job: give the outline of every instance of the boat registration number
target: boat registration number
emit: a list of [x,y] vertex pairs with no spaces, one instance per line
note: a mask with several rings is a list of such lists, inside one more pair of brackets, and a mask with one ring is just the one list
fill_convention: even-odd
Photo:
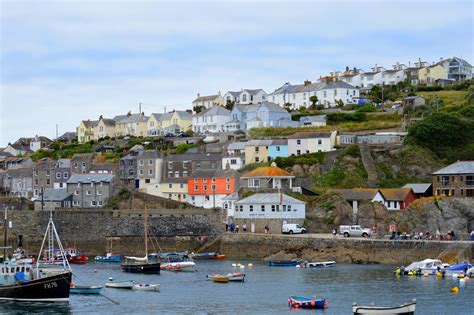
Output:
[[52,282],[44,284],[44,288],[47,289],[57,288],[57,286],[58,286],[56,282]]

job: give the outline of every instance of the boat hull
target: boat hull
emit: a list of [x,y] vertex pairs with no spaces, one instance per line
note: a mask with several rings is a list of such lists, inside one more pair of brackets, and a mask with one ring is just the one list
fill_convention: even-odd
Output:
[[290,261],[270,261],[268,262],[268,266],[281,267],[295,266],[300,264],[304,262],[300,260],[292,260]]
[[93,294],[100,294],[101,291],[103,287],[101,286],[74,286],[76,287],[71,287],[70,292],[70,294],[82,294],[86,295]]
[[295,296],[291,296],[288,300],[288,304],[290,308],[305,309],[324,309],[328,308],[328,303],[327,299],[322,298],[320,299],[314,299],[303,297]]
[[323,268],[332,267],[336,265],[336,262],[334,261],[329,261],[327,262],[311,262],[303,263],[297,266],[299,266],[305,268]]
[[89,259],[88,256],[84,255],[78,255],[74,256],[71,256],[68,260],[70,263],[75,264],[83,264],[87,263]]
[[120,263],[121,261],[121,256],[119,255],[115,255],[113,256],[96,256],[95,259],[96,262],[105,262]]
[[163,270],[174,271],[194,271],[196,266],[196,264],[194,262],[190,261],[182,261],[184,262],[179,262],[165,263],[161,265],[161,269]]
[[107,288],[124,289],[133,289],[134,285],[137,284],[133,281],[129,281],[113,282],[108,281],[110,282],[106,282],[105,285]]
[[160,269],[161,263],[157,262],[158,263],[125,263],[121,264],[121,267],[124,272],[135,273],[156,274],[160,274]]
[[140,284],[135,284],[133,288],[134,290],[143,291],[159,291],[160,289],[160,285],[158,284],[144,284],[146,285]]
[[362,314],[379,315],[412,315],[415,313],[416,303],[408,303],[395,307],[387,307],[365,306],[356,306],[358,305],[353,306],[353,314],[356,315]]
[[22,283],[10,285],[0,286],[0,300],[20,301],[29,302],[66,302],[69,300],[70,290],[70,286],[72,274],[71,272],[66,272],[61,274],[34,280]]

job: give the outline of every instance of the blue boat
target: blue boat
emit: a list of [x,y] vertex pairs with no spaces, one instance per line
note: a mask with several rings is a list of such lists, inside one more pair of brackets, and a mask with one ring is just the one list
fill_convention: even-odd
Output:
[[320,298],[318,299],[314,298],[310,298],[299,296],[290,296],[288,300],[288,305],[290,308],[305,309],[324,309],[328,308],[328,300],[324,298]]
[[464,272],[468,270],[472,267],[472,265],[468,263],[460,263],[462,264],[457,264],[450,267],[444,269],[445,272],[447,276],[449,276],[455,274],[459,274]]
[[101,291],[103,287],[101,286],[74,286],[70,288],[70,294],[100,294]]
[[108,253],[106,256],[97,256],[95,257],[95,261],[100,262],[115,262],[120,263],[121,261],[121,255],[112,255]]
[[282,267],[295,266],[304,263],[304,262],[305,261],[293,259],[295,260],[274,261],[270,261],[268,262],[268,266]]

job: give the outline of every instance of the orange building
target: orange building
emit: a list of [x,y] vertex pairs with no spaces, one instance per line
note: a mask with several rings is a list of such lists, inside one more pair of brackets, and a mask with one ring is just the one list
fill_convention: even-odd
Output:
[[190,203],[199,207],[210,208],[223,207],[224,201],[221,199],[226,196],[235,192],[238,185],[239,173],[234,170],[198,170],[194,171],[188,179],[188,194],[190,197]]

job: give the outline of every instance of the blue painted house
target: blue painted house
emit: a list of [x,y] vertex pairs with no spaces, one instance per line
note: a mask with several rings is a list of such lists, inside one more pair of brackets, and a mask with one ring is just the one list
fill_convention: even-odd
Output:
[[269,160],[273,160],[278,157],[288,157],[288,140],[286,139],[273,139],[271,145],[268,146],[268,156]]
[[[230,115],[232,126],[236,126],[239,125],[241,131],[245,131],[248,129],[259,127],[269,127],[292,126],[297,126],[298,122],[291,121],[291,116],[285,109],[274,103],[270,102],[264,102],[259,104],[247,105],[236,104],[233,108]],[[236,124],[236,122],[240,122],[240,124]]]

